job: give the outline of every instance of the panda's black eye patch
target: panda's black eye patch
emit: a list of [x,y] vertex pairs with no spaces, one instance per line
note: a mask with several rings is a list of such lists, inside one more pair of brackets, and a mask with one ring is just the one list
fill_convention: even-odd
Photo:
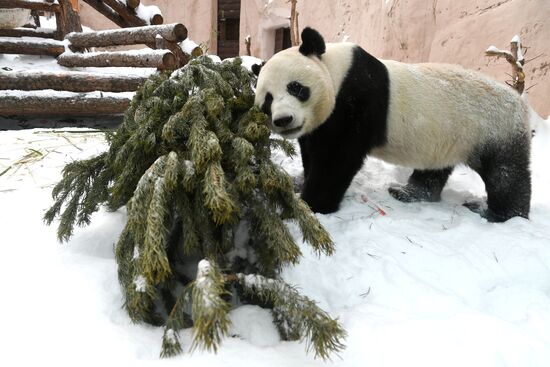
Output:
[[262,112],[263,112],[269,116],[271,116],[271,106],[273,101],[273,97],[271,93],[268,92],[265,97],[264,103],[262,104],[261,108]]
[[307,87],[298,82],[294,81],[291,81],[287,86],[287,90],[289,94],[295,97],[302,102],[304,102],[308,100],[310,96],[310,89]]

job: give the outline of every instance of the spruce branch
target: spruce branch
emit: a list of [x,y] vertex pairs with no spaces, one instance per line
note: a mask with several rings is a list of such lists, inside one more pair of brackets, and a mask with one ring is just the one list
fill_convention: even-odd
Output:
[[228,313],[231,306],[223,298],[227,293],[224,278],[220,270],[215,262],[207,260],[201,260],[198,265],[197,276],[192,286],[192,310],[194,325],[193,327],[194,339],[191,349],[193,350],[200,346],[205,349],[216,351],[220,344],[222,339],[228,332],[230,324]]
[[297,336],[306,341],[306,348],[309,352],[313,348],[316,358],[329,359],[331,353],[337,353],[345,348],[342,341],[346,337],[346,333],[336,320],[332,319],[327,313],[322,310],[310,299],[299,294],[297,290],[281,280],[267,278],[259,275],[236,274],[236,279],[245,292],[260,298],[265,301],[271,303],[286,327],[290,332],[285,333]]

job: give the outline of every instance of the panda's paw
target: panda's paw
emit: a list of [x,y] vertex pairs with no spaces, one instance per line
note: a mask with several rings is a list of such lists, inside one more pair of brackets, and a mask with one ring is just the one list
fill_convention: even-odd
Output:
[[431,192],[425,188],[409,184],[402,186],[392,186],[388,188],[388,191],[391,196],[399,201],[408,203],[415,202],[426,201],[435,202],[440,200],[440,195]]

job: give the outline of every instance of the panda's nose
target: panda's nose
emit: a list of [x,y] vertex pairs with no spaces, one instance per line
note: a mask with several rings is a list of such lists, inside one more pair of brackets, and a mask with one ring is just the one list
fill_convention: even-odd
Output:
[[278,127],[285,127],[287,126],[293,121],[293,117],[291,116],[286,116],[288,117],[279,118],[273,121],[273,124]]

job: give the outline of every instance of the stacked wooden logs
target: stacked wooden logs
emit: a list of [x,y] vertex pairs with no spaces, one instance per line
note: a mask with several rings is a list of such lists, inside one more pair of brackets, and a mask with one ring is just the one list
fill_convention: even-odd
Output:
[[[147,67],[162,70],[172,70],[187,64],[188,58],[179,45],[187,36],[187,28],[180,23],[162,25],[163,19],[157,7],[144,7],[139,0],[84,0],[124,29],[82,33],[78,14],[71,6],[71,0],[1,0],[0,8],[23,8],[56,13],[57,30],[20,28],[14,29],[0,29],[0,53],[47,55],[57,57],[58,64],[69,67]],[[132,94],[146,80],[145,76],[92,73],[70,71],[58,72],[0,71],[0,115],[108,115],[124,113],[130,103]],[[92,48],[141,44],[149,47],[142,50],[83,52]],[[28,37],[41,37],[36,40]]]
[[[30,28],[0,29],[0,47],[2,47],[2,43],[7,40],[3,37],[26,37],[53,38],[59,40],[63,40],[68,33],[73,32],[82,32],[82,27],[80,23],[80,18],[74,9],[70,0],[44,0],[40,1],[22,0],[2,0],[0,3],[0,8],[9,9],[17,8],[30,9],[34,11],[46,12],[50,12],[55,14],[56,23],[57,29],[45,30],[37,30]],[[11,46],[4,46],[0,53],[25,53],[23,52],[17,52],[17,49],[13,50]],[[40,40],[26,40],[32,44],[40,43]]]
[[[115,66],[138,67],[152,67],[162,70],[173,70],[186,64],[188,59],[178,44],[187,37],[187,30],[185,26],[179,23],[138,27],[82,33],[71,33],[67,35],[70,50],[58,56],[58,64],[69,67],[102,67]],[[127,45],[136,45],[144,44],[152,48],[139,50],[123,51],[77,53],[70,51],[95,47],[103,47]]]

